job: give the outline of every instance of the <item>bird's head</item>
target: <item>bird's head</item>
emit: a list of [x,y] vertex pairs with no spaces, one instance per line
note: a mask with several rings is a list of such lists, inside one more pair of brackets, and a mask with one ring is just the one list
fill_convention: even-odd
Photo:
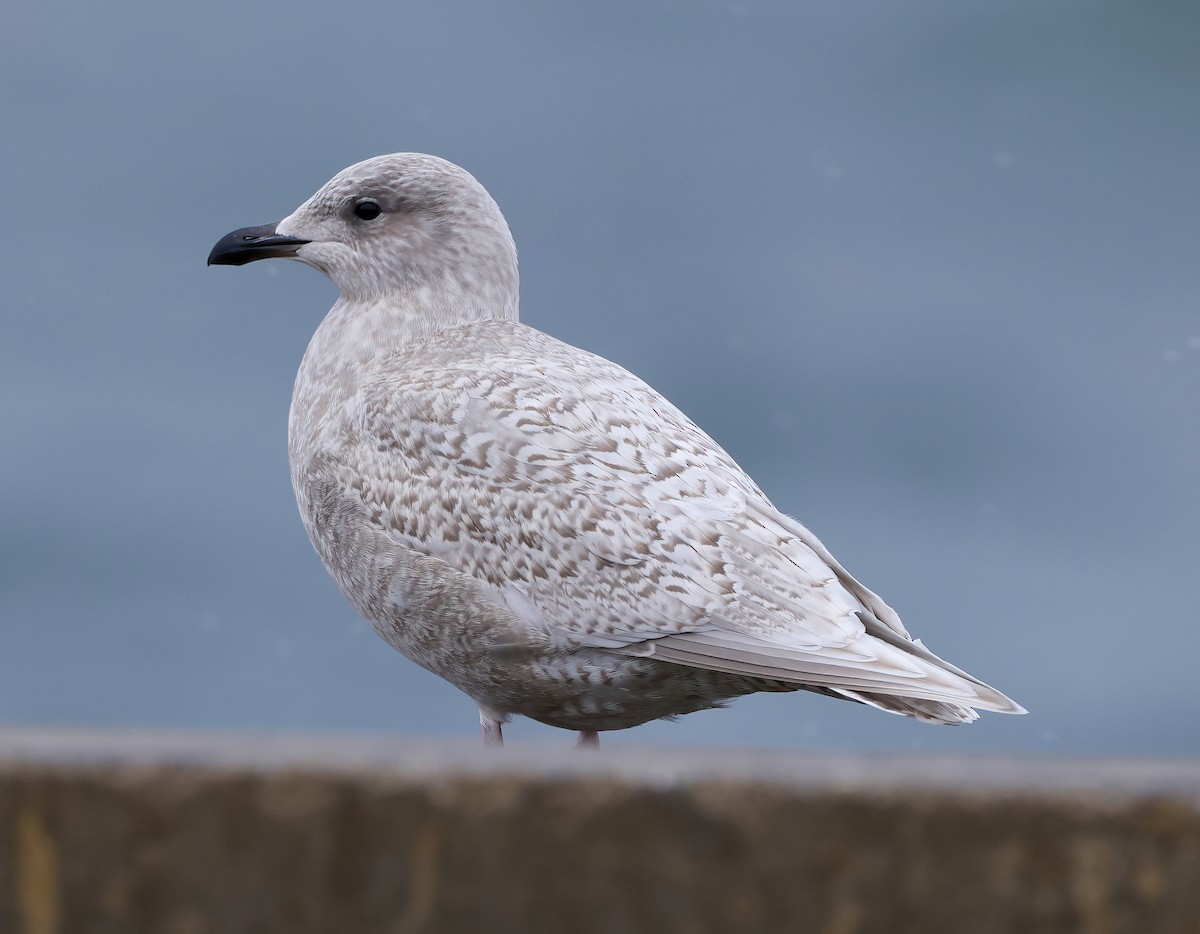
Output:
[[495,201],[472,175],[446,160],[426,154],[404,153],[375,157],[342,170],[296,210],[278,223],[236,230],[220,240],[209,255],[208,264],[240,265],[260,259],[282,257],[299,260],[327,274],[348,300],[414,295],[422,290],[447,293],[488,291],[497,303],[516,302],[517,281],[516,252],[509,229]]

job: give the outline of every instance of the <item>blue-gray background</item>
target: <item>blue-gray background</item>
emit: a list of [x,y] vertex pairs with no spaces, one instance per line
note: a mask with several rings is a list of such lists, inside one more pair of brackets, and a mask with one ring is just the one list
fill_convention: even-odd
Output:
[[[946,731],[812,696],[767,697],[614,737],[614,741],[1106,754],[1196,755],[1200,440],[1200,184],[1200,7],[1191,2],[890,2],[534,2],[292,3],[216,0],[202,4],[23,4],[9,11],[0,41],[0,264],[0,718],[3,722],[373,730],[475,736],[473,704],[389,649],[353,615],[319,565],[296,518],[286,467],[286,417],[294,368],[335,291],[318,273],[291,263],[205,269],[211,243],[232,228],[279,219],[345,164],[392,150],[436,152],[473,170],[506,210],[522,255],[524,320],[630,367],[678,403],[735,455],[784,510],[802,519],[935,650],[1019,698],[1033,713]],[[517,739],[570,742],[528,722],[509,730]]]

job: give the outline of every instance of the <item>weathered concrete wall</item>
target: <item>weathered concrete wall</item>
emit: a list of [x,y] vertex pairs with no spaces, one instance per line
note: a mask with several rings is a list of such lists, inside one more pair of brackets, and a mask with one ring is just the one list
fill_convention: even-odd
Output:
[[788,754],[605,750],[597,753],[513,747],[495,753],[459,746],[325,738],[257,738],[0,729],[0,933],[5,934],[336,934],[608,932],[764,932],[1020,934],[1200,933],[1200,763],[1064,763],[895,758],[811,758]]

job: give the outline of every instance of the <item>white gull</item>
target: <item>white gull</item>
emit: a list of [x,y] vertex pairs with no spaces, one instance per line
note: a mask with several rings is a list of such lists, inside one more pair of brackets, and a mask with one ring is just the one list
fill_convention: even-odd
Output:
[[892,609],[847,573],[809,530],[777,509],[724,450],[654,389],[618,365],[518,323],[517,251],[498,205],[470,174],[445,160],[425,154],[392,154],[349,166],[280,223],[235,231],[214,246],[209,263],[238,265],[271,256],[297,259],[327,274],[341,295],[317,330],[300,366],[291,409],[289,447],[293,484],[305,526],[321,559],[350,602],[398,651],[461,689],[478,704],[485,741],[502,742],[501,724],[514,714],[580,732],[581,743],[596,743],[597,733],[708,708],[752,692],[810,690],[931,722],[955,724],[977,719],[976,709],[1022,714],[1021,706],[936,655],[912,638]]

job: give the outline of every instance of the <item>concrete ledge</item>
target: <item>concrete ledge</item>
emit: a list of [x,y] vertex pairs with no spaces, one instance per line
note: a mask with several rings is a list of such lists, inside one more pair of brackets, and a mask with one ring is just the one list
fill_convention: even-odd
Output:
[[12,729],[0,729],[0,932],[18,934],[308,934],[435,932],[746,932],[1022,934],[1200,932],[1200,763],[1012,761],[926,757],[813,757],[787,753],[629,749],[588,752],[516,745],[495,753],[465,745],[374,739]]

